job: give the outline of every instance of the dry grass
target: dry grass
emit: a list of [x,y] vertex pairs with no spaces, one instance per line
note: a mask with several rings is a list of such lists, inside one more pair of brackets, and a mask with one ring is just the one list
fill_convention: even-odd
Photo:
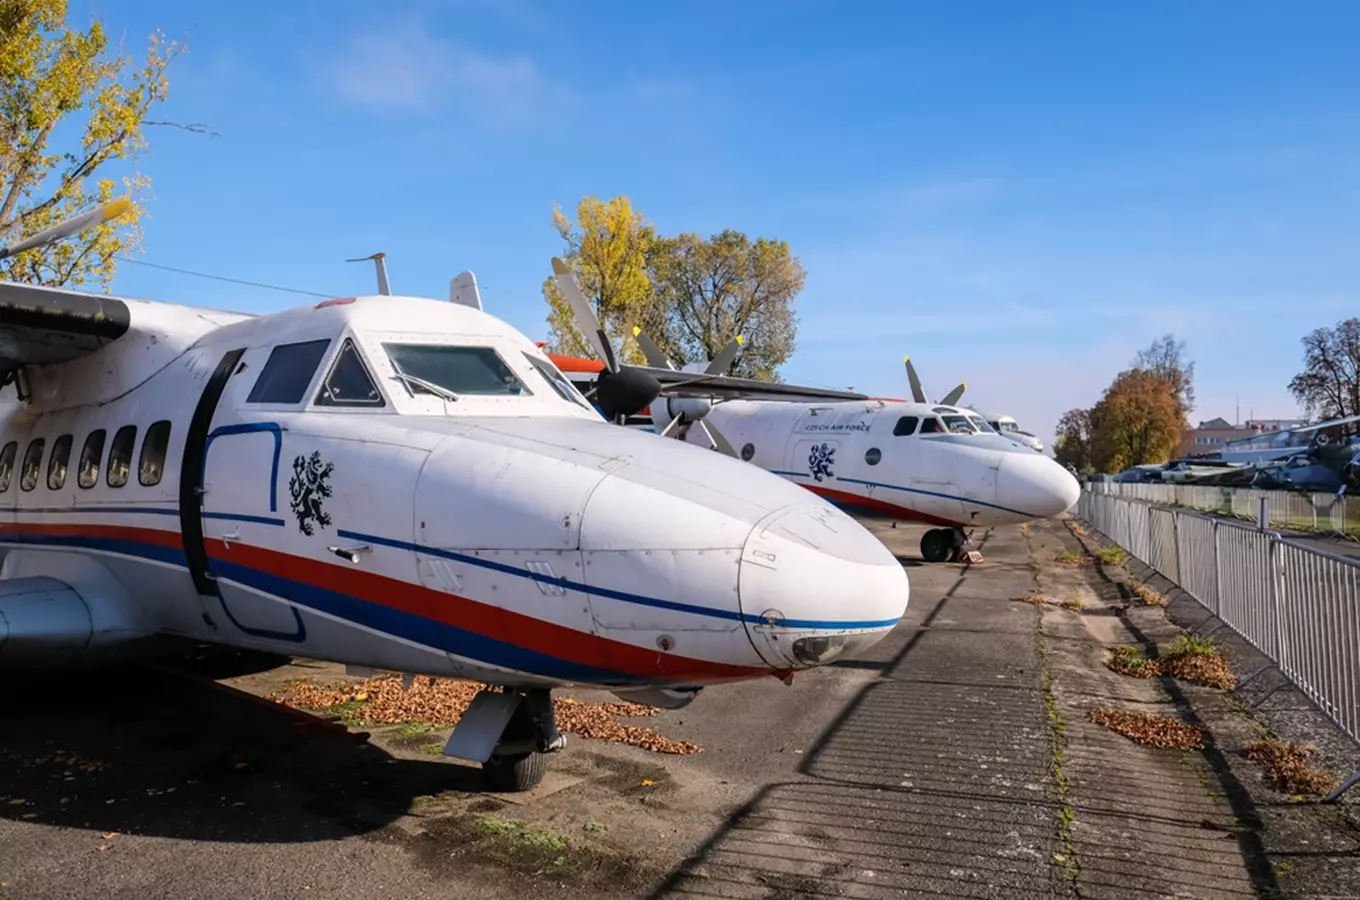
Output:
[[1204,735],[1203,728],[1182,722],[1172,717],[1104,708],[1090,710],[1089,719],[1137,743],[1167,749],[1189,750],[1202,748]]
[[1274,787],[1282,792],[1297,796],[1324,796],[1337,786],[1337,780],[1325,772],[1311,765],[1310,761],[1317,749],[1310,745],[1301,745],[1274,738],[1268,738],[1249,745],[1245,751],[1246,757],[1264,766]]
[[[410,690],[403,690],[401,675],[372,678],[360,684],[321,685],[305,682],[293,685],[268,698],[297,708],[328,711],[350,724],[399,724],[422,722],[444,725],[455,725],[474,697],[485,686],[477,683],[424,677],[415,679]],[[700,748],[693,743],[671,740],[646,727],[620,723],[619,718],[654,716],[660,709],[639,704],[619,702],[579,702],[571,698],[553,697],[556,726],[560,731],[597,739],[627,744],[656,752],[687,755],[699,752]]]
[[1091,562],[1092,557],[1083,555],[1075,551],[1069,549],[1065,549],[1056,555],[1056,560],[1061,563],[1068,565],[1078,565]]
[[1164,607],[1167,605],[1167,598],[1152,589],[1142,582],[1131,579],[1128,583],[1129,588],[1140,600],[1143,604],[1151,606]]
[[1104,547],[1097,550],[1095,556],[1102,564],[1116,566],[1122,565],[1127,560],[1128,556],[1127,552],[1121,548],[1116,546]]
[[1110,648],[1105,663],[1111,670],[1130,677],[1147,678],[1168,675],[1184,681],[1226,690],[1235,687],[1238,680],[1225,658],[1212,640],[1182,633],[1155,658],[1146,658],[1138,647],[1131,645],[1121,645]]

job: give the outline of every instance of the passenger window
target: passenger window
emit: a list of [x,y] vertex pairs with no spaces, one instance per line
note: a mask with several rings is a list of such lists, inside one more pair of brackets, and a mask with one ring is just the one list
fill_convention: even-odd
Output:
[[17,441],[9,441],[0,452],[0,493],[6,492],[12,479],[12,474],[18,446]]
[[111,487],[121,487],[125,485],[128,479],[137,429],[132,425],[126,425],[119,429],[115,434],[109,456],[106,477],[107,484]]
[[941,422],[936,417],[927,417],[922,422],[920,432],[921,434],[938,433],[944,431]]
[[26,450],[22,468],[20,486],[23,491],[32,491],[37,485],[41,461],[45,445],[45,439],[39,438],[30,442]]
[[280,345],[274,348],[247,398],[247,403],[266,403],[295,404],[302,400],[320,362],[329,347],[330,338],[305,342]]
[[167,420],[161,420],[152,424],[148,429],[144,439],[139,461],[139,483],[144,486],[154,486],[161,481],[170,437],[171,423]]
[[893,431],[894,436],[907,436],[915,433],[919,419],[915,416],[902,416],[897,422]]
[[84,444],[79,462],[78,477],[78,486],[84,489],[89,489],[96,485],[106,437],[106,432],[103,428],[91,432]]
[[47,488],[54,491],[62,489],[66,479],[70,453],[73,440],[72,435],[66,434],[57,438],[53,446],[53,451],[49,460],[47,479]]
[[315,403],[322,406],[344,406],[383,407],[385,403],[352,340],[346,339],[319,391]]

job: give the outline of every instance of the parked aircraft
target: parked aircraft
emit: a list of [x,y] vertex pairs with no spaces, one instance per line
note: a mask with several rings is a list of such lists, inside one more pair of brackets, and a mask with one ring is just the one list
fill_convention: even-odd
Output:
[[[681,707],[706,685],[792,673],[860,653],[890,632],[905,611],[909,587],[903,567],[873,535],[844,513],[779,478],[726,458],[608,425],[529,339],[481,309],[471,272],[454,279],[452,302],[389,295],[384,274],[381,291],[258,316],[0,282],[0,383],[16,393],[0,409],[0,668],[86,664],[137,651],[142,638],[167,635],[405,673],[458,678],[485,683],[444,747],[448,755],[481,762],[490,786],[507,791],[531,787],[564,740],[555,727],[550,691],[566,685],[600,686],[636,702]],[[609,355],[596,398],[610,417],[632,415],[651,401],[669,373],[622,366]],[[764,384],[710,377],[703,386],[672,384],[669,391],[702,396],[771,396]],[[0,252],[0,258],[57,239],[119,211],[106,207]]]
[[[739,399],[716,402],[708,397],[662,397],[649,405],[653,427],[661,435],[709,446],[786,478],[842,506],[867,515],[924,522],[938,527],[927,530],[919,545],[923,559],[933,562],[962,559],[969,553],[966,529],[1027,521],[1058,515],[1076,503],[1081,487],[1072,474],[1052,460],[996,433],[975,413],[944,404],[890,402],[863,397],[847,401],[790,403]],[[562,267],[556,269],[557,288],[572,302],[579,331],[600,336],[591,342],[599,355],[607,341],[573,277]],[[653,372],[672,365],[645,333],[634,332]],[[915,378],[908,359],[909,377]]]
[[[959,407],[969,413],[977,413],[985,424],[984,431],[990,430],[1041,453],[1044,448],[1043,443],[1038,437],[1021,429],[1014,418],[1004,413],[989,412],[967,407]],[[905,357],[904,361],[914,401],[918,403],[932,403],[925,394],[910,357]],[[967,386],[966,382],[956,386],[940,403],[947,406],[957,406]]]

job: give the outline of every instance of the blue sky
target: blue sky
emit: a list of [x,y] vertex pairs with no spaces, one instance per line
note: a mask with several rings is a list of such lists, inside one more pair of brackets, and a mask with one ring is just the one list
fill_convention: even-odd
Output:
[[[796,304],[802,327],[786,380],[905,396],[902,356],[908,352],[936,397],[966,379],[973,403],[1010,412],[1048,443],[1063,410],[1090,404],[1137,350],[1168,330],[1187,340],[1197,367],[1198,418],[1248,416],[1296,415],[1286,384],[1301,366],[1301,336],[1360,310],[1360,58],[1354,51],[1360,8],[1353,3],[810,3],[558,4],[521,0],[189,4],[155,0],[71,0],[74,20],[96,15],[135,52],[154,27],[190,45],[171,70],[171,98],[158,116],[212,126],[216,139],[160,128],[136,168],[153,179],[144,261],[338,295],[372,291],[372,267],[342,261],[384,249],[395,292],[444,298],[449,278],[468,267],[477,274],[487,308],[538,340],[546,331],[540,285],[561,242],[550,224],[551,204],[624,194],[664,233],[730,228],[787,240],[809,274]],[[124,264],[115,292],[255,312],[312,300]]]

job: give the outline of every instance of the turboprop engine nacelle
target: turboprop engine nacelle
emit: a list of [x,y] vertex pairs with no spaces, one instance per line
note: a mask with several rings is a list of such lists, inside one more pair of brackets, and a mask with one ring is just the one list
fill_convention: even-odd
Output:
[[656,431],[662,431],[675,418],[683,416],[685,422],[692,423],[704,418],[713,407],[713,401],[707,398],[693,397],[665,397],[651,403],[652,418]]

